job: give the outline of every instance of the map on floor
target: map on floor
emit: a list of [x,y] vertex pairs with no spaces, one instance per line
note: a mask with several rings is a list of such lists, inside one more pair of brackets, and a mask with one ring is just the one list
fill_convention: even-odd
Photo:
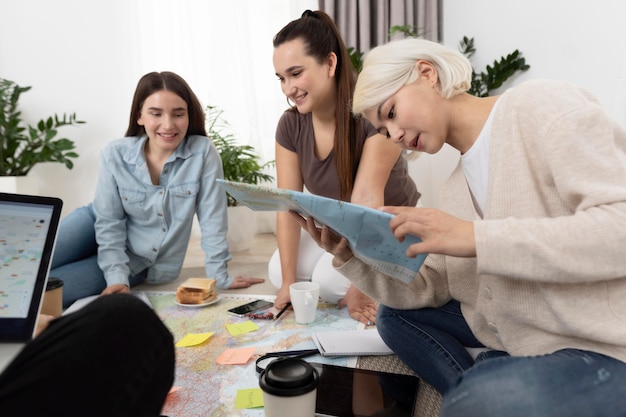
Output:
[[[313,323],[309,325],[298,325],[291,310],[284,314],[280,320],[254,320],[257,330],[234,335],[227,330],[227,326],[242,324],[251,318],[231,315],[226,310],[260,297],[258,295],[222,294],[220,302],[205,309],[189,309],[175,305],[172,292],[146,292],[154,309],[174,336],[175,344],[190,334],[213,333],[205,342],[193,346],[176,348],[176,373],[173,391],[167,397],[162,414],[170,416],[200,417],[217,416],[242,417],[260,417],[264,415],[263,408],[249,409],[236,409],[237,391],[259,388],[258,376],[255,364],[258,357],[269,352],[316,349],[311,336],[314,332],[352,330],[363,326],[350,317],[347,308],[337,309],[335,305],[320,303]],[[254,348],[255,353],[248,363],[242,365],[220,364],[218,359],[227,349]],[[314,355],[306,358],[313,362],[355,367],[357,358],[342,357],[330,358]]]

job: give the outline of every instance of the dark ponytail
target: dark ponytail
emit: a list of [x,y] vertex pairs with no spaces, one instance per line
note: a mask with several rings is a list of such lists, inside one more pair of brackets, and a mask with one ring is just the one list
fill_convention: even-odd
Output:
[[351,112],[351,101],[356,81],[356,73],[349,56],[347,49],[333,20],[325,12],[306,10],[301,17],[289,23],[274,36],[273,43],[274,49],[286,42],[299,38],[303,40],[306,54],[315,58],[318,63],[323,63],[332,51],[337,57],[337,63],[335,75],[338,98],[338,103],[336,111],[336,127],[334,141],[334,147],[337,170],[340,182],[341,199],[348,201],[352,191],[362,150],[357,144],[356,132],[358,125],[361,121],[354,118]]

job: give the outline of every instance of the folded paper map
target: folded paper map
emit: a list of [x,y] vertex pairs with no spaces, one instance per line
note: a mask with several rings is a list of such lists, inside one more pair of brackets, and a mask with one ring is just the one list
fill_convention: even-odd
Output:
[[325,225],[347,240],[355,256],[378,271],[408,283],[412,281],[427,255],[421,254],[414,258],[406,257],[406,250],[412,244],[421,241],[417,236],[407,235],[402,243],[398,241],[389,228],[389,223],[394,215],[362,206],[298,191],[266,187],[217,179],[218,184],[240,203],[256,211],[294,211],[306,218],[313,217],[317,223]]

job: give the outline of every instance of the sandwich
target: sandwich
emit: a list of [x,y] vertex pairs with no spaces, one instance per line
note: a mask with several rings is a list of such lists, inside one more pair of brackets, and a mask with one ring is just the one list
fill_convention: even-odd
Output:
[[175,295],[177,303],[184,304],[204,304],[212,301],[216,299],[217,295],[215,291],[216,285],[216,280],[208,278],[189,278],[178,287]]

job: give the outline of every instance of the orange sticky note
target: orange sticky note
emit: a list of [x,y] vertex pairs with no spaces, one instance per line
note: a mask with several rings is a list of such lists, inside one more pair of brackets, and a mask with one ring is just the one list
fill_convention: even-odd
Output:
[[237,391],[236,396],[236,402],[235,409],[247,409],[252,408],[263,407],[264,405],[262,394],[262,390],[259,388],[253,388],[249,389],[241,389]]
[[215,332],[210,332],[208,333],[189,333],[178,342],[176,343],[175,347],[186,347],[195,346],[203,343],[211,337]]
[[258,330],[258,326],[250,320],[239,323],[231,324],[227,324],[226,327],[229,332],[232,336],[235,336],[248,333],[253,331]]
[[236,364],[246,364],[250,359],[256,350],[256,348],[252,347],[245,348],[227,349],[215,360],[220,364],[227,364],[231,365]]

